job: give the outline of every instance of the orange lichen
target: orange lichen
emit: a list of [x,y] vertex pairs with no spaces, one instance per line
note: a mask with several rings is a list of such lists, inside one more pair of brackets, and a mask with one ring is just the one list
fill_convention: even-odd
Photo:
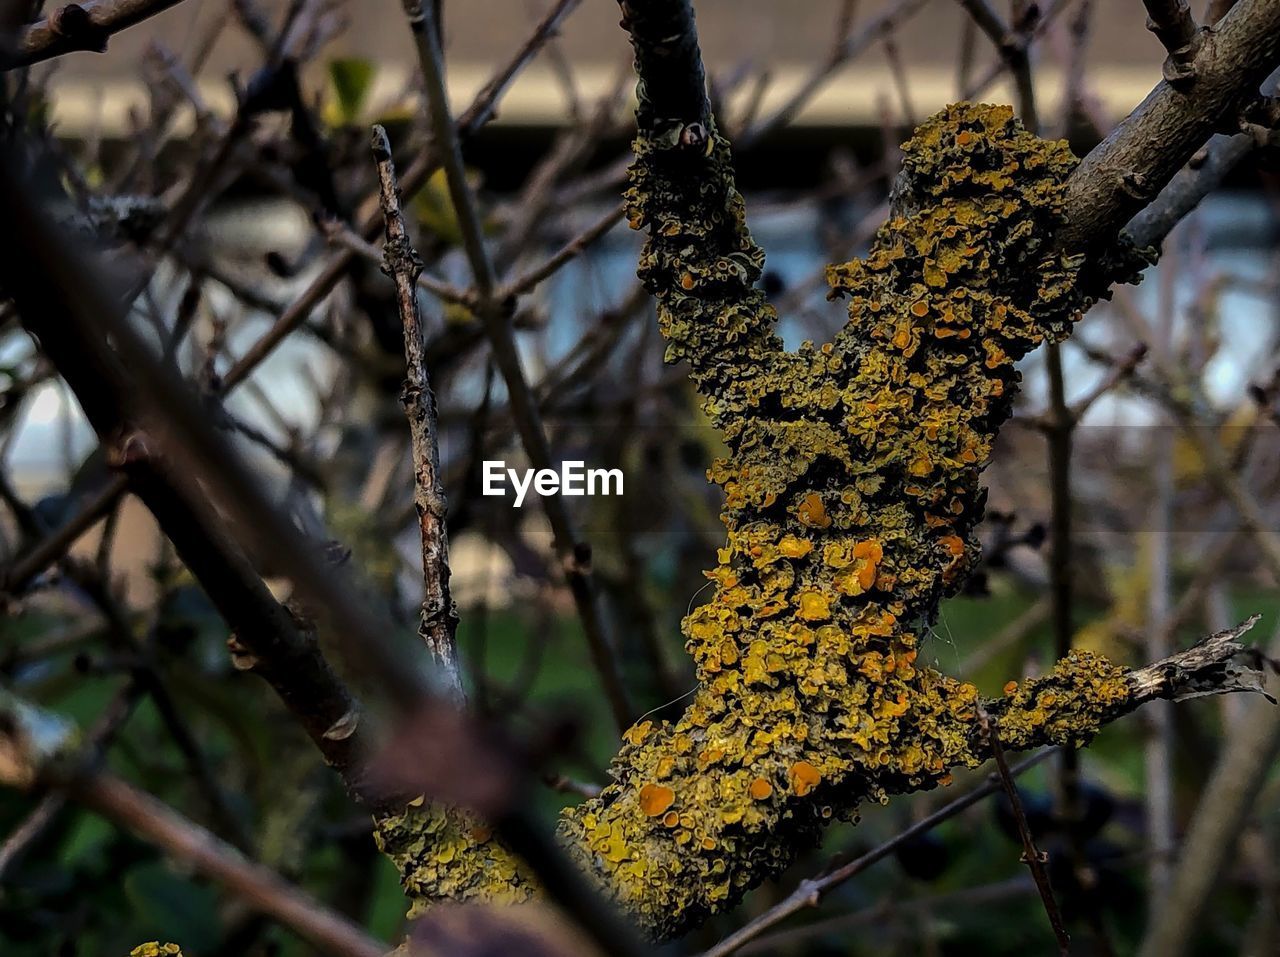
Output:
[[812,543],[806,539],[800,539],[788,534],[779,542],[778,549],[779,553],[785,557],[794,559],[804,557],[812,551]]
[[826,528],[830,526],[831,520],[827,513],[821,497],[816,493],[810,492],[804,496],[797,508],[797,514],[800,521],[803,525],[813,528]]
[[[737,900],[748,887],[779,871],[831,813],[850,813],[859,800],[936,785],[953,766],[977,763],[982,753],[973,687],[916,665],[919,636],[943,598],[955,591],[977,552],[971,533],[982,512],[978,478],[1017,383],[1014,361],[1039,342],[1065,333],[1079,304],[1072,296],[1073,263],[1054,255],[1044,241],[1058,222],[1063,181],[1074,163],[1064,144],[1041,141],[1020,129],[1008,108],[956,106],[929,121],[907,145],[895,210],[866,258],[828,270],[833,293],[849,299],[849,324],[831,343],[785,352],[771,331],[773,312],[753,288],[762,258],[745,230],[740,198],[732,191],[726,149],[719,139],[694,175],[689,160],[641,139],[629,201],[651,225],[681,222],[675,234],[651,229],[640,273],[656,295],[669,358],[686,360],[731,453],[708,472],[725,491],[726,545],[709,577],[717,591],[683,623],[701,686],[684,716],[623,747],[601,799],[568,812],[561,830],[614,895],[660,936]],[[1012,694],[1000,721],[1013,737],[1087,735],[1117,699],[1116,670],[1103,660],[1079,658],[1053,680],[1057,704]],[[670,779],[692,819],[687,830],[715,841],[715,848],[690,857],[678,833],[645,827],[638,796],[662,758],[675,758]],[[643,866],[598,866],[618,827]],[[825,815],[798,807],[819,789],[836,796]],[[723,756],[709,765],[685,741],[713,742]],[[696,292],[684,288],[684,273],[697,277]]]
[[654,817],[663,815],[674,804],[675,796],[673,789],[660,785],[648,784],[641,788],[639,795],[639,805],[641,810],[646,816]]
[[788,778],[792,790],[797,796],[802,797],[809,793],[821,780],[821,774],[813,765],[806,761],[798,761],[791,765],[788,771]]

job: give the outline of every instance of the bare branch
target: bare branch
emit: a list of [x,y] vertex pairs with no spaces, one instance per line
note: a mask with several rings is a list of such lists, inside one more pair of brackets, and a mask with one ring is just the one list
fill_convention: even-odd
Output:
[[1266,694],[1256,660],[1251,660],[1249,651],[1238,640],[1260,620],[1260,615],[1253,615],[1238,626],[1208,636],[1190,648],[1130,673],[1127,679],[1137,704],[1156,699],[1183,701],[1198,697],[1232,691],[1251,691]]
[[1096,249],[1119,233],[1121,227],[1149,202],[1213,134],[1233,125],[1245,107],[1258,96],[1260,83],[1280,65],[1280,5],[1269,0],[1241,0],[1199,47],[1194,58],[1195,84],[1179,90],[1167,81],[1160,83],[1132,113],[1097,147],[1086,156],[1068,181],[1067,212],[1068,224],[1058,241],[1067,250]]
[[[450,118],[434,15],[429,8],[410,0],[405,3],[426,84],[428,117],[438,148],[474,278],[475,310],[484,324],[496,365],[506,385],[518,434],[534,469],[551,469],[551,452],[536,400],[523,371],[512,328],[512,301],[495,298],[496,275],[486,247],[474,197],[466,180],[455,122]],[[584,630],[593,663],[602,680],[604,691],[619,731],[626,729],[635,715],[621,674],[618,658],[607,636],[589,577],[590,547],[579,539],[561,496],[544,496],[540,499],[552,530],[554,547],[565,574]]]
[[221,883],[259,911],[278,920],[324,952],[347,957],[381,957],[388,950],[347,919],[327,909],[322,903],[279,877],[274,871],[244,859],[234,848],[148,794],[113,775],[99,772],[71,783],[69,794],[115,823],[130,830],[206,876]]
[[[347,276],[355,253],[345,248],[334,254],[299,296],[279,316],[268,331],[236,361],[223,377],[224,389],[229,391],[250,375],[288,336],[298,329],[341,280]],[[581,0],[559,0],[542,19],[527,41],[519,47],[477,94],[467,109],[457,120],[457,135],[463,139],[473,135],[488,121],[513,80],[555,33],[566,16],[580,5]],[[405,169],[400,178],[401,191],[411,197],[440,166],[440,156],[433,142]],[[374,236],[383,222],[375,196],[359,223],[359,233],[366,238]]]
[[[924,817],[885,842],[855,859],[829,871],[820,877],[803,880],[793,893],[703,953],[700,957],[725,957],[736,952],[771,928],[805,909],[817,907],[828,893],[894,852],[898,848],[928,832],[1002,789],[1003,785],[999,775],[991,774],[983,784]],[[1049,748],[1010,768],[1010,777],[1015,778],[1037,766],[1057,752],[1058,748]]]
[[10,593],[20,591],[35,577],[65,554],[77,540],[107,515],[127,489],[127,480],[117,475],[86,502],[81,505],[70,519],[44,537],[32,548],[0,571],[0,588]]
[[26,66],[74,51],[105,52],[110,36],[177,5],[181,0],[92,0],[83,4],[67,3],[21,32],[14,57],[5,58],[4,69]]
[[455,123],[450,115],[437,27],[431,5],[415,0],[406,0],[405,9],[413,35],[426,88],[425,95],[429,105],[428,118],[453,205],[456,212],[464,246],[472,270],[478,295],[486,300],[492,292],[496,281],[494,269],[485,245],[483,230],[466,177]]
[[400,398],[409,422],[414,475],[414,500],[419,522],[424,593],[419,633],[431,651],[457,704],[465,698],[454,639],[459,618],[449,588],[450,571],[446,520],[447,506],[440,475],[436,403],[426,366],[424,333],[418,304],[416,281],[423,265],[406,232],[390,148],[384,128],[375,125],[372,144],[379,178],[381,203],[386,223],[383,270],[395,281],[398,309],[403,329],[407,376]]
[[814,94],[829,82],[838,69],[871,47],[883,37],[900,27],[926,6],[926,0],[898,0],[873,16],[855,33],[850,30],[852,20],[847,7],[842,8],[842,22],[837,32],[839,41],[826,60],[817,64],[812,72],[789,97],[770,114],[754,123],[737,137],[736,144],[744,150],[792,121]]
[[1184,84],[1194,79],[1195,73],[1193,63],[1202,35],[1186,0],[1143,0],[1148,13],[1147,28],[1154,33],[1169,54],[1164,70],[1166,79],[1173,84]]
[[1011,30],[986,0],[960,0],[961,4],[997,49],[1015,83],[1019,116],[1026,127],[1034,132],[1040,131],[1029,54],[1029,44],[1026,38],[1030,36],[1035,26],[1035,19],[1031,18],[1018,25],[1017,31]]
[[980,705],[978,715],[979,726],[986,739],[997,767],[997,774],[1008,800],[1023,847],[1022,860],[1029,868],[1058,944],[1060,954],[1064,957],[1070,954],[1070,938],[1066,931],[1045,867],[1047,856],[1037,848],[1025,812],[1019,792],[1011,774],[1000,742],[998,725]]

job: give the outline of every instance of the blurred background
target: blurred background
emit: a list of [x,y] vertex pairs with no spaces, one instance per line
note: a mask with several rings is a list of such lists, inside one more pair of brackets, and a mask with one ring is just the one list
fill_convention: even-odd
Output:
[[[69,196],[65,215],[122,274],[151,270],[134,317],[209,392],[343,251],[354,254],[293,333],[226,398],[222,424],[303,528],[329,539],[414,643],[421,582],[407,433],[398,400],[403,360],[391,284],[379,271],[369,124],[386,124],[403,170],[426,142],[413,45],[397,0],[188,0],[112,38],[105,54],[79,52],[6,76],[9,107],[40,135],[36,158]],[[1258,643],[1270,643],[1280,599],[1256,536],[1280,534],[1277,154],[1262,143],[1168,239],[1161,264],[1093,310],[1054,359],[1044,349],[1025,360],[1023,392],[992,467],[983,565],[966,595],[947,603],[924,653],[987,693],[1050,665],[1065,642],[1137,664],[1258,612]],[[517,342],[555,457],[624,471],[624,496],[562,499],[590,556],[602,621],[629,689],[631,713],[674,716],[693,685],[678,623],[698,599],[722,532],[705,470],[720,448],[679,366],[666,366],[651,304],[633,276],[640,240],[617,215],[632,129],[630,51],[612,1],[454,0],[441,11],[453,115],[481,119],[464,130],[464,152],[498,272],[515,292]],[[0,676],[6,686],[90,728],[142,666],[164,691],[142,695],[102,747],[106,763],[387,939],[400,932],[404,904],[393,867],[374,849],[368,823],[264,684],[234,668],[224,626],[139,504],[126,495],[99,507],[111,474],[75,401],[10,315],[0,335],[0,450],[7,615],[0,624]],[[900,144],[921,119],[957,98],[1016,101],[1000,52],[956,0],[699,0],[699,30],[720,125],[731,136],[753,229],[770,257],[762,284],[781,313],[785,341],[827,341],[844,321],[842,305],[826,302],[822,266],[859,255],[882,220]],[[473,706],[559,741],[535,801],[547,816],[599,785],[619,737],[558,567],[542,502],[481,497],[480,462],[525,465],[504,389],[465,294],[471,279],[450,197],[438,172],[405,199],[426,271],[427,360],[439,402],[460,644]],[[1079,758],[1077,800],[1063,804],[1061,762],[1051,760],[1024,778],[1024,798],[1073,931],[1098,953],[1135,953],[1155,894],[1167,885],[1207,775],[1236,729],[1271,720],[1265,702],[1209,699],[1171,709],[1151,708],[1110,728]],[[191,955],[306,954],[299,940],[86,811],[47,807],[34,838],[14,839],[42,799],[0,792],[0,940],[4,954],[123,954],[143,939],[174,939]],[[1007,806],[992,798],[917,840],[743,953],[952,955],[1048,952],[1049,938]],[[1138,2],[993,3],[1029,50],[1039,128],[1084,154],[1159,81],[1164,54]],[[1269,774],[1252,797],[1231,863],[1189,945],[1192,953],[1280,954],[1279,782]],[[842,855],[858,855],[951,797],[934,793],[866,809],[861,826],[833,826],[822,848],[685,944],[694,953]],[[66,559],[34,568],[23,561],[48,531],[79,520],[97,508]],[[199,202],[176,240],[157,243],[156,225],[195,184]],[[1239,518],[1241,489],[1267,524],[1247,530]]]

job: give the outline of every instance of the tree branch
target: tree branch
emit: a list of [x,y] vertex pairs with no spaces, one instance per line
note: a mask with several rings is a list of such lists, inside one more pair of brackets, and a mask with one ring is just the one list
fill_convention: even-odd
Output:
[[1240,113],[1258,96],[1261,83],[1280,65],[1280,5],[1269,0],[1240,0],[1205,39],[1193,58],[1194,81],[1185,87],[1162,81],[1108,137],[1085,157],[1069,179],[1066,200],[1067,224],[1058,237],[1059,245],[1066,250],[1086,251],[1111,242],[1121,228],[1152,200],[1213,134],[1225,130],[1234,133]]
[[[988,797],[1002,790],[1003,782],[999,775],[991,773],[983,784],[951,801],[907,827],[886,841],[851,861],[831,869],[819,877],[804,879],[792,893],[703,953],[700,957],[727,957],[758,938],[766,931],[804,909],[818,907],[825,895],[896,851],[900,847],[927,833]],[[1050,748],[1028,758],[1009,769],[1009,776],[1015,779],[1057,753],[1058,749]]]
[[[432,10],[415,0],[406,0],[405,6],[425,81],[428,118],[457,216],[474,280],[475,310],[484,325],[496,365],[506,387],[521,443],[534,469],[543,470],[553,468],[551,452],[536,399],[523,371],[512,328],[514,300],[496,298],[497,277],[485,243],[475,200],[465,176],[456,124],[450,116],[444,80],[444,66]],[[553,546],[568,583],[583,628],[592,662],[600,677],[608,704],[621,732],[635,715],[615,650],[607,635],[590,577],[590,546],[580,539],[561,496],[541,496],[541,503],[552,530]]]
[[414,472],[414,502],[419,521],[424,597],[421,610],[420,635],[431,651],[455,702],[461,705],[464,695],[455,642],[458,614],[451,597],[447,525],[447,505],[439,472],[440,467],[436,405],[425,360],[425,341],[417,297],[416,281],[423,265],[407,235],[389,143],[384,128],[375,125],[372,144],[379,178],[381,203],[386,224],[383,270],[395,281],[398,309],[403,329],[407,376],[400,398],[408,419]]
[[9,695],[0,699],[0,784],[26,790],[39,783],[53,786],[56,792],[92,809],[111,822],[130,831],[203,874],[225,885],[258,911],[276,919],[322,951],[342,957],[381,957],[387,949],[345,918],[330,911],[326,907],[267,868],[245,859],[236,849],[150,795],[108,772],[92,770],[92,762],[79,752],[72,727],[55,715],[43,712]]
[[126,828],[207,877],[224,885],[258,911],[276,919],[323,952],[346,957],[382,957],[388,948],[367,936],[363,930],[267,868],[244,859],[234,848],[146,793],[114,775],[102,772],[86,776],[69,785],[70,796],[120,826]]
[[44,19],[28,26],[21,32],[15,54],[5,58],[4,69],[26,66],[75,51],[106,52],[109,37],[179,4],[182,0],[98,0],[98,2],[68,3],[55,10]]
[[1195,77],[1194,59],[1203,35],[1197,25],[1186,0],[1143,0],[1148,13],[1147,29],[1154,33],[1169,54],[1164,70],[1166,80],[1174,84],[1185,84]]
[[978,722],[997,767],[997,774],[1007,798],[1023,848],[1022,861],[1029,869],[1053,931],[1061,957],[1070,957],[1070,941],[1045,866],[1049,857],[1037,848],[1020,795],[1009,768],[1000,742],[998,724],[979,705]]
[[1013,362],[1039,343],[1064,338],[1086,301],[1078,283],[1081,256],[1046,256],[1045,239],[1064,231],[1075,162],[1064,146],[1028,135],[1005,108],[958,105],[929,120],[904,147],[905,162],[892,196],[893,215],[865,259],[828,269],[833,295],[848,297],[850,322],[832,343],[785,353],[773,332],[774,312],[753,287],[764,257],[750,239],[725,144],[708,113],[688,0],[627,0],[622,4],[639,71],[638,141],[627,199],[631,224],[649,232],[638,270],[657,301],[669,358],[686,358],[710,419],[723,431],[729,454],[710,474],[725,491],[728,540],[713,571],[714,596],[685,619],[683,628],[700,683],[684,716],[672,723],[641,722],[628,732],[602,795],[566,813],[561,834],[588,870],[655,936],[677,935],[784,867],[815,838],[826,816],[851,813],[859,802],[945,784],[950,767],[978,764],[991,750],[976,718],[979,705],[999,721],[1002,746],[1083,745],[1100,727],[1153,696],[1256,687],[1231,640],[1218,641],[1138,676],[1093,654],[1072,652],[1044,677],[1009,686],[1004,697],[983,703],[972,686],[915,664],[920,629],[960,584],[978,552],[971,533],[981,511],[979,477],[1016,386]]

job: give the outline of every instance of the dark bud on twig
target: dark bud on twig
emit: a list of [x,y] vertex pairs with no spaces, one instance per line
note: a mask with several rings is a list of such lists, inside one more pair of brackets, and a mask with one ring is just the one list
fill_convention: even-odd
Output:
[[112,469],[122,469],[152,457],[152,449],[145,433],[136,429],[121,432],[106,450],[106,465]]
[[679,142],[682,148],[690,150],[701,150],[706,148],[709,138],[707,128],[699,122],[692,122],[684,126],[680,133]]
[[51,31],[58,36],[64,38],[76,48],[97,52],[106,52],[109,34],[94,23],[89,12],[79,4],[67,4],[51,14],[48,21]]

